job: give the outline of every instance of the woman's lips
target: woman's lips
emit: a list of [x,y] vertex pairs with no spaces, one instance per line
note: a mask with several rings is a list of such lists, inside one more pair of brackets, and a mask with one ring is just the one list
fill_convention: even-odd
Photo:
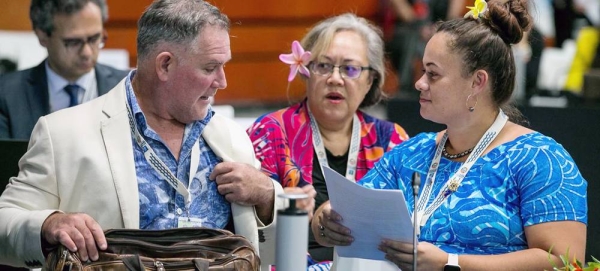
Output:
[[344,98],[341,94],[337,93],[331,93],[326,95],[326,98],[332,100],[343,100]]

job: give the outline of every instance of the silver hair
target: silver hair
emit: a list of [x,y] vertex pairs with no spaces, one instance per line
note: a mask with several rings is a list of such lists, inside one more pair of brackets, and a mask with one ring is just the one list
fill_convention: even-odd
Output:
[[303,38],[301,44],[305,50],[311,51],[313,60],[321,56],[328,48],[333,39],[335,34],[341,31],[354,31],[363,37],[367,46],[367,56],[369,65],[372,69],[371,74],[373,77],[373,83],[364,99],[360,104],[360,108],[367,107],[376,104],[385,98],[385,94],[382,90],[385,78],[385,66],[384,43],[381,29],[364,18],[351,13],[345,13],[322,21],[312,28]]
[[138,23],[137,47],[138,57],[142,59],[150,53],[159,43],[164,42],[180,44],[184,44],[192,42],[207,24],[221,27],[229,32],[230,26],[230,22],[227,16],[221,12],[218,8],[202,0],[157,0],[152,3],[144,12]]

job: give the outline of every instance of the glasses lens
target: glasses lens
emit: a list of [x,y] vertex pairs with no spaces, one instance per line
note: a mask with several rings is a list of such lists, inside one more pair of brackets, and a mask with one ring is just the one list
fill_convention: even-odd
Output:
[[83,40],[77,39],[66,39],[65,41],[64,39],[64,44],[67,50],[72,51],[76,51],[80,48],[81,48],[84,42]]
[[89,45],[92,49],[100,49],[104,47],[105,43],[105,37],[100,34],[98,34],[87,38],[87,40],[79,39],[63,39],[64,45],[67,50],[71,52],[77,52],[81,50],[85,45],[85,44]]
[[88,38],[87,42],[89,43],[87,44],[94,45],[98,45],[101,41],[101,36],[97,35],[99,36],[93,36]]
[[333,65],[326,63],[325,63],[320,62],[313,65],[313,69],[316,74],[322,75],[326,75],[330,74],[333,68]]
[[362,68],[358,66],[348,65],[343,65],[345,66],[341,66],[340,68],[347,78],[355,78],[359,77],[362,70]]
[[103,37],[99,38],[97,39],[99,40],[93,41],[93,45],[91,46],[94,46],[99,49],[100,49],[104,48],[106,39]]
[[106,38],[100,34],[97,35],[93,36],[88,38],[88,39],[87,43],[94,48],[102,49],[104,47]]

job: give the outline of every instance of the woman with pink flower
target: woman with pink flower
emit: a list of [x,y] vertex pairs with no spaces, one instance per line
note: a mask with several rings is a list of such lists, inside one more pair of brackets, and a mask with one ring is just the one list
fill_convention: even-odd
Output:
[[[321,167],[330,167],[351,180],[358,181],[376,163],[383,154],[408,138],[403,128],[396,124],[370,116],[359,110],[376,104],[385,97],[382,91],[385,75],[383,39],[380,30],[370,22],[353,14],[343,14],[320,22],[308,32],[301,42],[293,41],[292,54],[279,56],[283,62],[292,65],[288,81],[292,81],[298,72],[306,84],[306,96],[304,100],[289,107],[261,116],[247,131],[254,145],[257,158],[262,162],[262,170],[272,178],[280,181],[283,187],[289,191],[296,189],[306,192],[316,189],[315,208],[329,199]],[[333,260],[333,249],[320,246],[309,229],[309,252],[315,261]],[[312,213],[314,206],[309,203],[304,206]]]

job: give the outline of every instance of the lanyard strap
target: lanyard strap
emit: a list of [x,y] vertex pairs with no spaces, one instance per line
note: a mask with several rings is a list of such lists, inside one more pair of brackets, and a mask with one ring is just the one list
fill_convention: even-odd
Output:
[[[134,138],[137,145],[141,148],[144,153],[144,156],[146,160],[157,173],[180,194],[183,196],[186,205],[186,209],[188,212],[191,201],[189,190],[185,186],[168,168],[153,150],[151,146],[148,144],[140,133],[134,120],[132,111],[127,101],[127,107],[130,127],[132,135]],[[192,148],[189,182],[191,184],[199,163],[199,143],[197,140]]]
[[[350,146],[345,177],[352,181],[356,181],[356,171],[359,148],[360,125],[359,120],[357,114],[354,114],[353,118],[352,129],[351,141]],[[310,122],[312,130],[313,145],[316,151],[317,151],[317,155],[322,173],[323,171],[323,167],[329,167],[327,157],[324,146],[322,138],[316,121],[310,110],[307,104],[307,110],[310,118]]]
[[432,214],[445,200],[450,194],[456,191],[472,166],[499,133],[507,122],[507,118],[501,109],[493,124],[480,139],[473,151],[469,156],[464,164],[449,179],[431,204],[425,209],[426,204],[430,197],[433,189],[433,184],[440,162],[442,150],[448,138],[447,132],[445,133],[437,146],[436,151],[428,172],[422,195],[419,198],[417,207],[418,219],[423,227]]

